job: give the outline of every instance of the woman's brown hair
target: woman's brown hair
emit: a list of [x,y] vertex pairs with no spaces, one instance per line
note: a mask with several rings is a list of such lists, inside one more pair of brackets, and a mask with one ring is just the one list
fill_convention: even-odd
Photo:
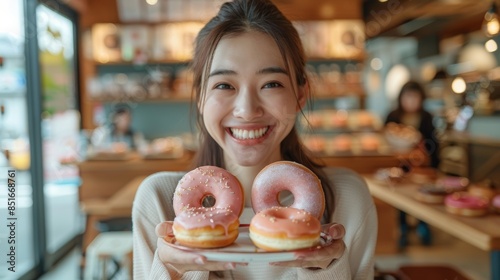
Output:
[[403,96],[409,92],[414,92],[418,94],[420,98],[421,102],[420,104],[419,113],[423,113],[421,112],[424,111],[423,103],[424,104],[426,97],[426,93],[424,87],[419,83],[415,81],[409,81],[404,84],[400,90],[398,97],[397,104],[396,115],[399,119],[405,112],[402,103]]
[[[222,149],[210,135],[206,129],[203,120],[203,114],[199,111],[203,106],[204,96],[206,89],[206,82],[214,52],[220,40],[226,36],[234,36],[251,31],[257,31],[268,35],[275,40],[285,63],[287,72],[292,73],[289,78],[299,86],[309,86],[306,82],[305,59],[304,51],[297,31],[292,24],[278,9],[270,0],[236,0],[231,2],[227,2],[222,5],[217,15],[209,21],[199,33],[196,39],[194,57],[191,65],[194,73],[194,82],[193,87],[195,98],[194,106],[197,114],[197,122],[200,134],[200,145],[195,163],[197,166],[210,165],[225,167]],[[307,153],[299,139],[296,128],[293,128],[281,143],[281,154],[283,159],[300,163],[313,171],[321,179],[326,201],[326,208],[323,217],[323,222],[329,222],[331,213],[333,213],[334,201],[333,192],[329,180],[322,168],[323,166],[313,160]],[[298,98],[296,103],[300,106]]]

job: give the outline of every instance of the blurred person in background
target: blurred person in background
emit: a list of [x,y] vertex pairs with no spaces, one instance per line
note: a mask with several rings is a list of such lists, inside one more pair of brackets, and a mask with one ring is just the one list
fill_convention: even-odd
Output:
[[[397,108],[389,113],[384,124],[394,123],[401,124],[413,127],[419,131],[422,137],[420,145],[426,152],[432,168],[437,168],[439,164],[439,143],[436,137],[436,130],[433,121],[433,116],[424,109],[424,102],[426,98],[426,94],[424,88],[418,83],[414,81],[409,81],[402,86],[398,98]],[[409,227],[405,212],[400,211],[400,224],[401,236],[399,242],[400,247],[405,247],[408,243],[408,237]],[[422,221],[418,221],[417,226],[417,232],[423,245],[430,245],[432,240],[430,231],[428,225]]]

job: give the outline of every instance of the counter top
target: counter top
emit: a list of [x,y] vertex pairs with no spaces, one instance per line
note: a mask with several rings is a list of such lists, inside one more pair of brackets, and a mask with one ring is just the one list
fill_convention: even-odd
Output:
[[365,178],[371,193],[375,197],[393,206],[450,234],[483,250],[489,251],[496,250],[500,250],[500,215],[492,213],[482,217],[464,217],[448,213],[445,209],[445,205],[435,205],[422,203],[414,198],[418,190],[419,185],[411,183],[398,183],[391,186],[377,182],[372,175],[366,175]]
[[122,160],[89,160],[79,163],[80,175],[82,179],[82,185],[80,189],[80,201],[84,201],[90,199],[106,199],[111,197],[133,179],[139,176],[147,176],[157,172],[166,171],[186,171],[190,168],[193,158],[193,154],[189,153],[185,153],[183,157],[176,159],[143,159],[138,154],[134,153]]
[[492,137],[484,137],[472,135],[466,132],[451,131],[447,131],[443,136],[440,141],[453,141],[461,143],[481,145],[496,147],[500,148],[500,139],[490,138]]

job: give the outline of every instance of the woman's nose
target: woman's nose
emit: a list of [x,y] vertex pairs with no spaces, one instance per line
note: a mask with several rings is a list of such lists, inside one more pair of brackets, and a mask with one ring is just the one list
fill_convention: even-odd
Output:
[[240,118],[246,121],[250,121],[262,116],[263,114],[263,109],[261,105],[261,102],[258,96],[258,93],[252,90],[244,88],[239,91],[236,98],[233,111],[233,115],[238,118]]

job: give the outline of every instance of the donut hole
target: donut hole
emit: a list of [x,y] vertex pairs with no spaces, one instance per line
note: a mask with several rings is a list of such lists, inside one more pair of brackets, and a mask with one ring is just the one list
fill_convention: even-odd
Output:
[[203,197],[201,202],[203,207],[209,208],[214,206],[216,202],[216,200],[214,196],[210,194],[208,194]]
[[294,198],[293,194],[289,191],[287,190],[283,190],[278,193],[278,201],[280,205],[284,207],[288,207],[292,205],[294,202]]

